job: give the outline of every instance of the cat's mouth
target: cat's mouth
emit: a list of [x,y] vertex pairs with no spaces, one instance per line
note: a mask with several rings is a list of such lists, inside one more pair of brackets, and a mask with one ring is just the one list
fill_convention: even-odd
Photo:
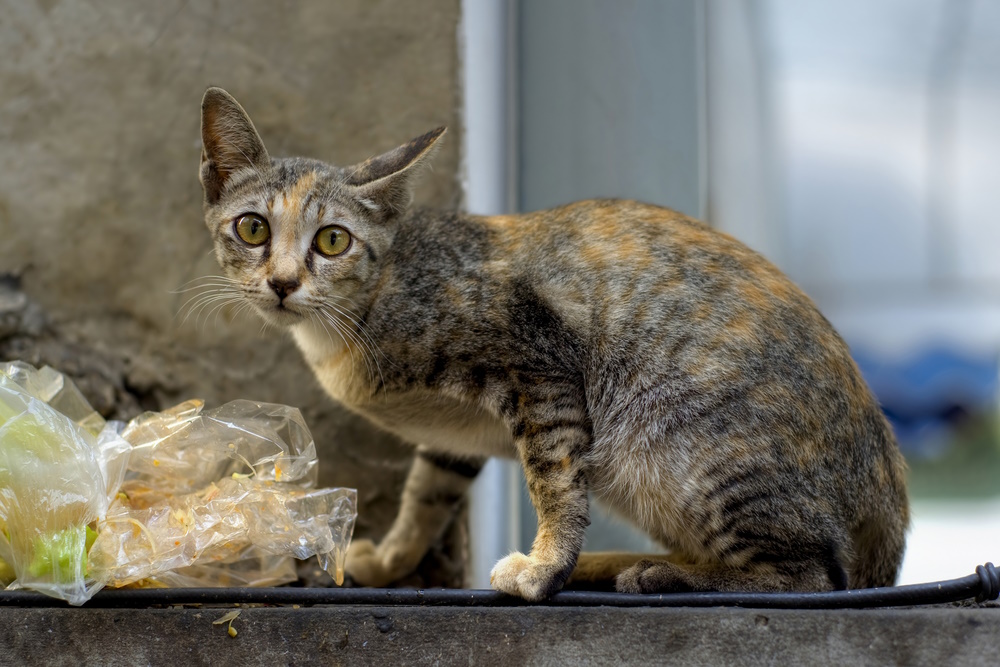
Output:
[[276,324],[284,326],[292,325],[301,321],[306,318],[306,314],[293,304],[289,304],[283,300],[277,303],[273,303],[259,309],[266,318]]

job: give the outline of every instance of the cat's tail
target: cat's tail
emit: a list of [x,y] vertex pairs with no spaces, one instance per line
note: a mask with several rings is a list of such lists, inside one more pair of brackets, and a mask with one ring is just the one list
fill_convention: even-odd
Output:
[[905,549],[906,534],[910,523],[908,495],[906,488],[906,464],[896,445],[886,423],[887,439],[879,444],[883,457],[875,460],[867,484],[871,487],[862,509],[850,531],[853,544],[853,562],[849,570],[848,584],[851,589],[891,586],[895,584],[902,562]]
[[642,560],[649,559],[664,559],[668,557],[663,554],[642,554],[619,552],[583,552],[579,556],[575,567],[566,585],[576,589],[604,591],[614,591],[617,577],[620,573]]
[[862,522],[853,532],[854,560],[849,571],[848,585],[850,589],[892,586],[896,582],[905,549],[905,535],[910,519],[905,499],[901,505],[884,507],[880,513]]

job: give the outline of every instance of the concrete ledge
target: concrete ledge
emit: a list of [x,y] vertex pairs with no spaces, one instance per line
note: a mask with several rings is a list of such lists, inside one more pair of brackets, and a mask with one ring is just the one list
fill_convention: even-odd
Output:
[[224,626],[211,623],[235,607],[158,609],[0,608],[0,665],[218,665],[368,664],[593,665],[613,664],[746,665],[796,664],[801,665],[997,665],[1000,633],[1000,608],[943,606],[923,608],[825,611],[661,608],[576,608],[538,607],[482,608],[371,607],[353,606],[244,608],[233,624],[239,634],[231,639]]

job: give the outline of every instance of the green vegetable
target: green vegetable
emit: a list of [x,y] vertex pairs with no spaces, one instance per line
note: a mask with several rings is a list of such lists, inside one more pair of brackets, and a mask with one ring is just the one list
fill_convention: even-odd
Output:
[[87,554],[98,534],[88,526],[76,526],[36,538],[34,544],[33,557],[28,569],[30,574],[35,578],[51,577],[55,583],[70,583],[77,579],[81,573],[86,572]]
[[0,559],[0,586],[5,586],[11,582],[16,578],[16,574],[11,566],[2,559]]
[[69,432],[69,425],[58,424],[59,413],[51,412],[57,418],[48,422],[39,415],[27,412],[13,415],[4,414],[3,401],[0,402],[0,446],[4,447],[6,457],[7,465],[0,464],[0,471],[9,466],[8,474],[26,464],[30,465],[33,460],[45,465],[73,465],[71,445],[66,444],[66,432],[54,431],[62,426]]

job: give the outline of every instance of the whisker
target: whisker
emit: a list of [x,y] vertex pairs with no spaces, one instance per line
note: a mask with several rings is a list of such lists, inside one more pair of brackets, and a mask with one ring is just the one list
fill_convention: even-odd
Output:
[[239,299],[231,296],[230,298],[221,300],[214,306],[209,311],[206,317],[206,325],[210,321],[213,315],[218,316],[222,309],[233,303],[239,303]]
[[170,294],[182,294],[200,289],[219,288],[231,287],[235,285],[228,283],[218,282],[216,283],[204,283],[189,287],[169,291]]
[[182,327],[193,314],[197,315],[196,322],[200,319],[200,313],[207,307],[219,301],[237,301],[243,294],[229,285],[224,287],[212,288],[191,297],[181,306],[175,318],[184,313],[184,316],[181,322]]
[[[371,356],[379,375],[380,383],[384,390],[384,377],[379,363],[378,356],[381,352],[368,333],[364,329],[361,323],[348,315],[335,304],[329,303],[326,306],[336,311],[343,317],[345,317],[353,323],[357,330],[351,332],[353,337]],[[372,373],[366,354],[365,359],[369,369],[369,374]]]
[[341,305],[337,306],[333,304],[326,304],[335,308],[343,315],[349,318],[360,333],[362,333],[371,344],[386,361],[390,361],[381,351],[366,329],[362,317],[347,306],[342,304],[345,302],[350,303],[346,298],[335,295],[332,295],[332,298],[338,299]]
[[[365,333],[361,328],[361,324],[348,317],[358,328],[357,331],[347,327],[343,328],[357,344],[365,362],[368,374],[370,379],[374,380],[374,372],[377,372],[381,387],[383,391],[383,397],[386,396],[384,376],[378,359],[378,355],[381,351],[376,352],[377,348],[369,336],[365,335],[368,340],[362,339],[358,332]],[[323,304],[323,308],[331,308],[335,310],[339,313],[341,318],[346,317],[335,305],[329,303]],[[332,313],[328,313],[324,310],[324,314],[333,321],[341,322],[340,318],[335,317]],[[371,362],[374,362],[375,367],[373,371]]]
[[[367,342],[367,346],[371,354],[376,366],[383,391],[383,397],[387,395],[384,376],[381,367],[380,356],[390,367],[397,368],[396,364],[383,352],[366,327],[363,319],[348,307],[343,305],[339,307],[331,303],[327,303],[326,305],[339,311],[343,310],[342,315],[347,316],[356,328],[358,333],[363,336]],[[348,299],[334,295],[335,300],[336,298],[342,303]]]
[[213,294],[221,292],[226,292],[237,293],[241,290],[236,289],[233,285],[221,284],[215,284],[211,285],[200,285],[183,290],[183,292],[171,292],[174,294],[180,294],[184,292],[191,292],[197,289],[204,290],[199,294],[195,294],[190,298],[195,299],[204,294]]
[[243,300],[233,313],[233,320],[242,315],[246,313],[254,313],[253,307],[247,300]]
[[196,319],[195,325],[199,330],[203,325],[202,321],[204,317],[204,324],[207,325],[213,312],[221,305],[223,306],[233,300],[233,296],[221,295],[212,299],[206,300],[200,305],[199,312]]
[[[354,357],[355,346],[365,364],[368,379],[372,377],[373,373],[371,365],[365,350],[361,345],[356,336],[348,327],[343,326],[343,323],[334,315],[321,309],[321,314],[334,328],[337,331],[351,355],[352,363],[352,369],[356,367],[356,361]],[[348,338],[356,345],[353,346],[348,342]],[[352,371],[352,382],[354,376]]]
[[193,278],[181,284],[177,289],[168,292],[173,294],[182,293],[203,287],[214,286],[240,285],[240,281],[223,275],[206,275]]
[[228,288],[217,288],[190,297],[178,310],[177,316],[179,316],[187,311],[181,323],[183,325],[192,313],[197,313],[205,307],[221,299],[238,299],[242,296],[241,292]]
[[208,304],[219,298],[223,298],[223,296],[214,292],[207,294],[201,294],[191,298],[179,309],[177,317],[187,309],[180,324],[183,326],[192,315],[197,313]]
[[203,305],[214,301],[218,299],[227,298],[234,296],[233,292],[222,290],[213,290],[213,291],[195,296],[188,300],[185,305],[192,304],[192,308],[197,308]]
[[[334,329],[341,338],[351,357],[351,382],[353,385],[354,375],[354,362],[353,351],[336,324],[332,322],[331,323]],[[333,337],[325,321],[324,321],[326,314],[321,311],[312,311],[311,316],[323,327],[332,343],[333,341]]]
[[363,333],[375,349],[387,363],[394,365],[391,360],[384,354],[372,338],[370,334],[367,330],[364,323],[363,318],[343,303],[352,304],[349,300],[344,297],[337,295],[331,295],[331,297],[338,300],[340,304],[339,309],[343,310],[345,315],[352,315],[352,321],[360,332]]
[[[350,353],[352,361],[352,369],[355,364],[352,346],[350,344],[345,336],[345,333],[350,335],[350,331],[346,328],[342,327],[335,317],[321,308],[318,312],[330,323],[341,338]],[[352,335],[352,340],[355,340]]]

